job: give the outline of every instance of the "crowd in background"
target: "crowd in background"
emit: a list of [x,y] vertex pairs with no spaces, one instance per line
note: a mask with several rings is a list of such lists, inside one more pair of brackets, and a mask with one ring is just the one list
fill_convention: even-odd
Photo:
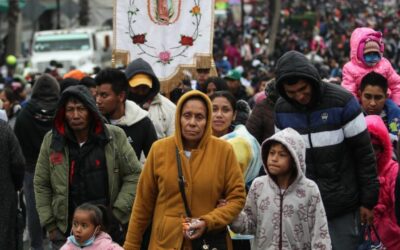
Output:
[[[254,196],[246,199],[257,199],[258,186],[262,179],[252,186],[253,179],[268,172],[266,155],[277,145],[270,145],[267,138],[280,142],[289,151],[297,150],[295,146],[284,144],[289,139],[293,137],[300,148],[304,148],[301,138],[294,130],[287,130],[282,126],[282,132],[274,136],[276,122],[287,123],[283,115],[287,110],[276,113],[276,106],[279,96],[283,97],[278,105],[283,105],[284,99],[291,105],[290,99],[296,99],[296,92],[293,98],[288,96],[287,86],[296,85],[304,79],[312,81],[311,85],[318,81],[319,77],[325,82],[342,85],[358,98],[359,102],[352,103],[353,98],[348,102],[357,107],[352,110],[352,119],[356,120],[359,114],[370,115],[363,102],[363,94],[369,86],[377,83],[382,89],[385,106],[377,114],[382,118],[376,117],[368,118],[367,124],[371,134],[372,145],[376,144],[385,156],[384,160],[378,159],[378,165],[390,165],[390,169],[397,177],[399,156],[396,150],[400,125],[400,113],[397,87],[400,83],[396,72],[400,72],[400,28],[396,25],[400,20],[400,12],[384,1],[341,1],[331,2],[314,0],[306,2],[302,1],[283,1],[281,8],[280,27],[277,31],[277,40],[273,53],[270,53],[269,39],[272,17],[267,13],[272,13],[273,5],[269,5],[261,19],[251,14],[246,16],[242,26],[234,22],[229,12],[225,19],[217,19],[215,25],[213,55],[218,75],[213,77],[211,67],[197,67],[195,72],[185,72],[185,76],[170,93],[160,93],[160,84],[150,65],[142,59],[137,59],[122,69],[95,69],[92,75],[73,68],[66,75],[60,75],[57,62],[51,61],[46,71],[38,74],[19,75],[16,68],[16,60],[11,56],[6,59],[7,64],[1,72],[0,83],[0,119],[6,120],[20,141],[29,131],[21,125],[21,117],[17,123],[18,116],[31,108],[37,108],[37,98],[40,97],[40,110],[35,110],[34,120],[38,118],[47,122],[40,129],[42,136],[49,130],[64,137],[64,131],[51,119],[55,114],[66,112],[62,107],[69,101],[61,96],[75,96],[78,101],[90,100],[85,103],[96,116],[96,122],[105,128],[111,124],[122,127],[137,157],[131,160],[136,167],[134,180],[138,183],[139,169],[139,160],[142,164],[148,155],[166,155],[165,157],[177,156],[182,158],[184,168],[189,164],[185,157],[195,159],[197,154],[192,155],[191,150],[204,147],[206,142],[224,150],[224,159],[217,157],[221,161],[227,161],[238,167],[236,172],[223,172],[230,178],[239,178],[240,166],[244,178],[233,185],[232,180],[224,184],[225,189],[231,185],[231,196],[236,195],[235,203],[216,200],[215,197],[200,199],[193,202],[204,202],[207,212],[197,208],[193,209],[194,213],[215,213],[216,215],[205,215],[198,220],[199,232],[206,232],[207,228],[213,230],[218,227],[213,224],[216,217],[221,218],[223,224],[234,218],[244,204],[244,188]],[[127,227],[128,214],[131,210],[125,207],[124,213],[117,215],[123,216],[123,223],[117,237],[123,235],[117,242],[122,245],[127,232],[126,248],[137,246],[147,228],[152,215],[148,213],[145,217],[138,212],[150,204],[158,217],[165,212],[163,208],[169,201],[162,196],[158,201],[158,193],[150,188],[160,183],[152,183],[159,170],[155,166],[157,162],[155,158],[146,162],[145,180],[137,184],[141,202],[135,204],[134,211],[131,221],[140,223],[140,227]],[[349,85],[355,85],[357,89],[342,83],[348,81],[351,70],[346,70],[348,63],[353,62],[351,36],[358,32],[366,36],[377,36],[376,45],[368,45],[364,40],[361,55],[372,52],[379,54],[379,59],[388,63],[371,73],[369,69],[358,79],[351,80]],[[24,186],[32,188],[28,198],[29,216],[35,217],[36,221],[28,223],[39,225],[38,216],[30,214],[35,208],[34,204],[33,183],[39,148],[35,152],[36,156],[32,158],[27,157],[26,152],[31,150],[21,145],[26,161]],[[186,109],[190,109],[193,105],[203,111],[198,114],[207,125],[203,124],[203,136],[193,144],[189,139],[192,132],[185,131]],[[59,248],[68,240],[72,245],[75,238],[68,237],[73,226],[69,223],[58,226],[55,237],[53,222],[49,224],[52,228],[48,232],[51,241],[57,236]],[[282,55],[293,50],[301,53],[290,53],[286,57],[300,59],[290,66],[289,72],[296,72],[295,64],[299,62],[306,66],[305,79],[284,71],[286,65],[282,64]],[[303,177],[305,152],[289,153],[297,160],[295,181]],[[257,233],[249,229],[255,226],[248,221],[251,214],[246,210],[247,215],[240,214],[239,219],[251,224],[246,226],[235,221],[238,231],[255,235],[258,242]],[[182,232],[174,229],[175,237],[166,238],[169,244],[189,245],[193,235],[189,235],[181,242],[175,243]],[[322,220],[317,222],[326,226],[325,209],[328,213],[327,221],[331,224],[332,207],[323,209],[319,201],[316,201]],[[73,208],[69,207],[68,216],[75,216],[74,209],[97,212],[96,208],[81,206],[82,201]],[[231,232],[232,238],[237,240],[232,247],[238,249],[248,249],[250,244],[241,242],[239,236]],[[211,135],[218,137],[230,143],[232,147],[221,146]],[[390,188],[380,192],[400,192],[400,187],[394,187],[396,183],[391,183]],[[174,135],[162,142],[169,145],[170,151],[164,152],[165,147],[156,141]],[[321,237],[319,244],[330,246],[329,234],[327,238]],[[76,194],[82,181],[75,183],[75,196],[68,199],[83,198]],[[334,86],[331,91],[347,98],[352,95],[336,90]],[[74,150],[73,157],[81,157],[75,141],[73,141]],[[361,130],[356,133],[363,134],[362,139],[368,138],[367,131],[355,126]],[[113,107],[107,99],[110,93],[115,96]],[[210,159],[217,156],[213,152],[205,151],[205,155]],[[385,213],[388,209],[378,206],[376,213]],[[308,108],[308,103],[317,104],[311,96],[304,104]],[[212,193],[228,192],[217,188],[211,188]],[[172,189],[167,185],[160,187],[165,193]],[[229,211],[229,219],[220,215],[222,211]],[[370,183],[372,193],[378,193],[378,189]],[[46,165],[46,157],[42,156],[40,165]],[[320,197],[318,189],[313,186],[314,195]],[[63,101],[59,107],[54,106],[60,97]],[[351,138],[344,128],[343,138]],[[18,179],[17,189],[21,189],[22,179]],[[216,202],[220,202],[218,211],[213,210]],[[373,152],[370,148],[365,151],[373,158]],[[388,131],[382,136],[383,126],[387,126]],[[323,199],[327,191],[320,187]],[[156,217],[152,223],[160,223],[161,219]],[[42,234],[34,236],[31,231],[30,237],[41,238]],[[367,27],[372,28],[359,31],[358,27]],[[93,229],[94,235],[104,231]],[[246,204],[246,209],[256,209],[250,205]],[[363,63],[368,64],[370,59],[362,59]],[[204,183],[208,181],[207,176],[202,176]],[[152,246],[158,246],[153,237]],[[52,109],[46,114],[50,102]],[[255,6],[253,14],[260,10]],[[34,184],[42,188],[46,184]],[[134,113],[135,117],[129,116],[128,112]],[[201,166],[200,162],[196,162],[196,167]],[[373,61],[375,66],[381,61]],[[172,147],[177,143],[177,151]],[[335,147],[345,147],[339,143]],[[49,160],[57,162],[57,157]],[[21,173],[16,173],[17,177],[21,178]],[[378,204],[383,204],[380,196]],[[177,222],[176,217],[170,225]],[[137,133],[146,129],[146,133]],[[129,149],[129,154],[133,155],[133,151]],[[398,225],[392,225],[399,231]],[[388,110],[389,103],[393,109]],[[85,144],[86,140],[77,142]],[[385,180],[379,179],[381,185]],[[98,182],[100,187],[105,183]],[[147,192],[152,190],[151,197]],[[303,100],[295,100],[301,104]],[[377,99],[376,94],[371,99]],[[353,70],[357,66],[351,65]],[[371,204],[378,201],[369,201]],[[308,166],[314,165],[307,162]],[[400,243],[390,242],[395,245]],[[113,83],[113,87],[107,86]],[[358,143],[358,146],[366,144]],[[301,54],[305,55],[306,61]],[[113,234],[112,239],[116,241]]]

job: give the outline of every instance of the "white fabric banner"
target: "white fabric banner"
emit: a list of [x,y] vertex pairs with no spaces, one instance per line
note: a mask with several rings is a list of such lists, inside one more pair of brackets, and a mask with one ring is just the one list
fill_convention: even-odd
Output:
[[128,51],[131,60],[141,57],[152,65],[153,69],[160,80],[167,80],[172,77],[178,70],[178,66],[190,66],[195,65],[195,55],[211,55],[212,51],[214,0],[114,0],[114,37],[115,41],[114,46],[117,51]]

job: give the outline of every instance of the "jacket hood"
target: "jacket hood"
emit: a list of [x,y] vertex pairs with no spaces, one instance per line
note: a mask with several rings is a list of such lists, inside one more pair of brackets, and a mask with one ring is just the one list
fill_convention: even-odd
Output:
[[321,79],[318,71],[314,65],[301,53],[296,51],[289,51],[284,54],[277,62],[276,69],[276,88],[280,96],[290,103],[292,104],[296,104],[296,102],[287,96],[284,90],[283,84],[287,78],[292,77],[296,77],[300,79],[304,79],[309,81],[312,85],[313,93],[313,101],[318,97],[321,90]]
[[134,95],[128,93],[128,98],[134,101],[140,105],[152,98],[157,94],[159,93],[160,89],[160,83],[152,68],[150,64],[141,58],[138,58],[130,63],[127,67],[125,71],[126,79],[127,77],[128,81],[135,75],[140,73],[149,75],[152,79],[152,86],[151,90],[144,100],[139,102],[135,99]]
[[31,101],[35,103],[40,109],[49,110],[54,110],[60,97],[60,86],[57,80],[52,76],[48,74],[44,74],[38,78],[33,86],[32,90]]
[[198,149],[202,149],[207,143],[212,134],[211,122],[212,118],[212,105],[211,101],[208,96],[201,92],[197,90],[193,90],[186,93],[179,99],[176,110],[175,121],[175,142],[179,149],[179,150],[183,150],[182,134],[181,131],[182,131],[180,119],[181,117],[183,105],[188,100],[194,97],[198,97],[202,99],[206,103],[207,115],[207,121],[205,130],[202,138],[198,146]]
[[58,103],[56,113],[53,124],[53,132],[55,136],[53,136],[53,140],[59,139],[59,137],[63,137],[67,134],[68,128],[65,118],[65,106],[70,97],[74,97],[81,101],[88,109],[91,115],[91,119],[92,121],[90,125],[92,129],[91,133],[93,133],[97,135],[105,132],[105,128],[104,119],[97,107],[94,98],[86,87],[82,85],[74,85],[76,86],[71,86],[64,90]]
[[139,107],[135,102],[129,100],[125,100],[125,115],[118,121],[117,125],[126,126],[130,126],[140,121],[144,118],[148,116],[148,112]]
[[365,67],[364,63],[363,54],[364,49],[366,42],[370,41],[374,41],[377,42],[380,47],[380,51],[382,55],[383,54],[384,48],[382,33],[374,30],[370,28],[363,27],[361,28],[356,28],[352,33],[350,40],[350,59],[357,65]]
[[266,165],[268,157],[269,150],[273,142],[278,142],[284,145],[287,149],[291,155],[295,162],[297,169],[297,174],[295,182],[301,179],[305,175],[306,167],[305,159],[306,157],[306,150],[304,141],[302,136],[298,132],[291,128],[286,128],[286,129],[279,131],[269,138],[265,140],[262,144],[261,149],[261,156],[266,173],[269,173]]
[[378,174],[385,172],[385,167],[389,167],[389,162],[392,158],[392,145],[390,139],[388,130],[380,116],[376,115],[369,115],[365,117],[368,130],[371,135],[371,137],[373,137],[379,141],[383,149],[383,151],[381,155],[377,160],[378,170]]

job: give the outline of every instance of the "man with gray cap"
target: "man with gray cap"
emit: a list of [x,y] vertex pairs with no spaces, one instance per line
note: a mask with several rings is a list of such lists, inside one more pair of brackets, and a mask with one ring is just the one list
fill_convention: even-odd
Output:
[[154,125],[157,133],[158,139],[173,135],[175,128],[175,115],[176,105],[159,93],[160,89],[160,83],[149,63],[148,63],[141,58],[138,58],[130,63],[126,69],[125,74],[129,83],[129,88],[128,99],[133,101],[141,107],[149,112],[149,116]]
[[26,201],[26,205],[28,224],[28,230],[30,238],[30,245],[32,250],[39,250],[43,249],[42,234],[42,229],[37,212],[33,186],[33,180],[36,163],[44,136],[52,127],[52,121],[55,114],[57,103],[59,98],[60,88],[59,84],[55,78],[48,74],[44,74],[37,79],[33,87],[31,98],[21,110],[16,120],[14,131],[19,141],[26,160],[25,174],[23,188]]

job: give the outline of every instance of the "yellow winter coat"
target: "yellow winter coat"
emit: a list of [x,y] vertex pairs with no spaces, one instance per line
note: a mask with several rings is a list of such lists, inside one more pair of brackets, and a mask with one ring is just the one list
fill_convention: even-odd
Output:
[[[143,233],[152,220],[152,231],[149,249],[191,249],[190,242],[183,239],[182,217],[186,215],[181,195],[179,189],[176,153],[175,149],[178,148],[182,164],[183,174],[186,181],[185,190],[189,206],[194,218],[199,217],[205,221],[208,231],[220,230],[233,221],[243,208],[245,201],[245,191],[242,172],[237,161],[231,145],[227,142],[211,135],[211,102],[207,96],[198,91],[191,91],[182,97],[178,104],[175,124],[176,130],[173,136],[155,142],[150,151],[140,178],[125,243],[123,249],[140,249]],[[192,96],[197,96],[203,99],[207,105],[207,122],[206,129],[197,149],[191,151],[191,157],[187,158],[183,150],[180,120],[182,107],[185,101]],[[216,208],[218,201],[221,197],[229,201],[225,207]]]

